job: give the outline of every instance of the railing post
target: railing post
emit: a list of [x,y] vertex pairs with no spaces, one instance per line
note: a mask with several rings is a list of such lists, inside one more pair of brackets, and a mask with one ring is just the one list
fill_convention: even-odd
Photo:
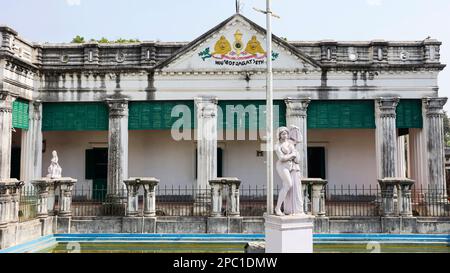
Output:
[[19,222],[19,214],[20,190],[24,183],[16,179],[12,179],[8,178],[9,179],[2,179],[0,182],[0,228],[7,227],[9,223]]
[[222,187],[224,182],[223,180],[218,178],[218,179],[209,180],[209,184],[211,188],[211,200],[212,204],[211,217],[221,217],[222,215],[222,193],[223,189]]
[[144,190],[144,208],[143,213],[144,217],[156,217],[156,199],[155,190],[160,180],[153,177],[135,177],[124,180],[124,182],[127,188],[128,195],[127,216],[133,217],[138,215],[138,192],[141,184]]
[[77,180],[69,178],[67,179],[62,179],[58,181],[60,188],[61,198],[60,196],[61,201],[60,206],[59,216],[63,217],[67,217],[71,216],[72,196],[73,185],[75,184]]
[[412,209],[411,189],[414,183],[414,181],[409,179],[404,178],[399,180],[399,183],[401,195],[401,200],[399,200],[400,208],[400,215],[403,217],[411,217],[413,216]]
[[129,217],[133,217],[138,216],[138,196],[137,196],[140,185],[139,183],[139,179],[131,178],[130,179],[124,180],[125,186],[126,184],[127,194],[127,200],[128,198],[127,204],[127,208],[126,215]]
[[380,179],[378,180],[380,185],[381,190],[382,204],[382,216],[388,217],[397,215],[397,211],[395,211],[394,200],[394,188],[396,188],[397,187],[399,183],[398,178],[394,178],[390,177],[392,178],[388,178]]
[[302,178],[301,182],[302,184],[302,189],[301,189],[303,196],[303,201],[304,199],[303,206],[304,212],[307,214],[309,211],[310,213],[309,206],[311,199],[308,192],[309,186],[311,185],[311,181],[310,180],[306,178]]
[[231,204],[230,209],[231,207],[231,211],[229,212],[229,216],[234,217],[239,217],[240,215],[240,201],[239,197],[240,193],[239,190],[241,182],[238,178],[224,178],[225,182],[228,186],[229,192],[229,199]]
[[143,186],[144,190],[144,216],[147,217],[155,217],[156,215],[156,195],[155,191],[156,187],[160,181],[157,179],[152,177],[150,178],[141,179],[141,182]]
[[41,180],[36,180],[32,181],[32,183],[35,187],[37,191],[38,198],[37,209],[37,217],[41,219],[49,217],[48,216],[48,195],[50,186],[54,186],[54,182],[49,179],[43,179]]
[[19,221],[19,217],[20,197],[20,193],[24,183],[23,181],[17,181],[19,182],[15,182],[10,185],[11,205],[11,222],[17,222]]
[[0,185],[0,228],[8,227],[7,226],[8,224],[10,219],[9,218],[10,213],[9,212],[11,200],[10,189],[11,188],[7,187],[7,183],[1,182]]
[[312,187],[311,208],[311,214],[315,216],[321,216],[321,217],[325,216],[326,212],[325,211],[325,201],[324,188],[327,183],[327,180],[324,180],[320,178],[303,178],[302,180],[302,184],[309,185],[313,186]]
[[325,180],[321,179],[314,182],[312,192],[313,190],[312,215],[319,216],[324,216],[326,215],[325,202],[325,186],[328,182]]

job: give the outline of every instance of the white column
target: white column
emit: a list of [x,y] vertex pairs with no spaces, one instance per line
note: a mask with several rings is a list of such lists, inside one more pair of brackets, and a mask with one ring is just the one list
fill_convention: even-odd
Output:
[[42,123],[42,111],[42,103],[39,101],[29,102],[29,126],[28,130],[22,130],[21,160],[21,180],[28,184],[29,184],[31,180],[41,177],[42,169],[42,129],[41,131]]
[[217,100],[214,98],[195,98],[195,102],[197,111],[197,186],[198,189],[204,189],[209,188],[209,180],[216,178],[217,174]]
[[426,152],[427,150],[425,141],[426,139],[425,130],[421,129],[409,129],[409,137],[410,159],[409,167],[410,173],[410,178],[415,181],[415,187],[418,189],[426,187],[427,183],[427,168],[426,161],[427,163]]
[[307,152],[307,109],[311,100],[310,98],[296,99],[289,98],[285,100],[287,108],[286,109],[286,125],[289,126],[294,125],[300,128],[301,138],[302,136],[301,142],[296,146],[302,158],[301,163],[300,162],[302,172],[301,173],[302,177],[308,177]]
[[425,110],[425,118],[426,116],[424,127],[426,134],[427,159],[426,166],[428,166],[428,189],[436,190],[439,195],[445,199],[446,193],[445,157],[444,144],[444,131],[443,120],[444,116],[443,107],[447,102],[447,98],[424,98],[423,102]]
[[154,178],[150,178],[148,179],[143,181],[144,195],[144,216],[147,217],[155,217],[156,215],[156,187],[160,181],[158,179]]
[[398,98],[380,98],[375,101],[376,121],[376,141],[377,167],[379,179],[390,177],[397,177],[397,153],[396,110],[399,100]]
[[125,186],[123,181],[128,178],[128,100],[124,99],[107,99],[106,101],[109,107],[109,123],[108,146],[108,167],[107,190],[107,196],[113,199],[120,196],[124,197],[125,193]]
[[408,177],[407,176],[406,171],[406,147],[405,149],[406,141],[406,136],[401,136],[397,137],[397,164],[398,162],[397,171],[397,177],[402,178]]
[[42,177],[42,154],[43,146],[42,148],[43,143],[42,124],[42,101],[33,101],[33,111],[31,117],[31,122],[33,133],[33,141],[34,143],[32,152],[34,153],[33,172],[35,178]]
[[7,92],[0,91],[0,180],[6,179],[10,178],[11,162],[11,156],[12,134],[12,111],[13,101],[16,99]]

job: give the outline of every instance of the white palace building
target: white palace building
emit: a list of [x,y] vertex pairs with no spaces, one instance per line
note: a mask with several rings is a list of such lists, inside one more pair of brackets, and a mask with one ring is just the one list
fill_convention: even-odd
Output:
[[[57,151],[64,176],[78,179],[76,187],[107,187],[109,195],[116,195],[123,186],[123,180],[130,177],[155,177],[161,180],[159,186],[207,187],[209,180],[218,177],[238,177],[244,186],[266,186],[266,172],[264,140],[265,115],[266,73],[265,29],[239,14],[235,14],[190,43],[150,41],[126,44],[89,42],[85,43],[40,44],[27,42],[9,27],[0,27],[0,181],[15,177],[26,183],[46,175],[53,149]],[[439,96],[438,75],[446,66],[440,62],[440,42],[432,39],[420,41],[386,41],[382,40],[350,42],[324,41],[291,41],[273,35],[274,98],[276,126],[295,125],[300,128],[303,140],[298,147],[304,159],[302,165],[304,177],[326,179],[329,186],[354,185],[375,187],[380,179],[394,177],[410,178],[423,188],[445,189],[443,107],[448,99]],[[275,183],[281,184],[275,171]]]

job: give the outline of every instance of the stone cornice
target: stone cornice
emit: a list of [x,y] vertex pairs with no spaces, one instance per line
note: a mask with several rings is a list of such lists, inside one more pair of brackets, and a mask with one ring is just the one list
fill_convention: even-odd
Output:
[[29,69],[34,72],[40,71],[39,70],[40,66],[26,61],[16,56],[5,50],[0,49],[0,60],[6,60],[16,65],[23,66],[28,69]]

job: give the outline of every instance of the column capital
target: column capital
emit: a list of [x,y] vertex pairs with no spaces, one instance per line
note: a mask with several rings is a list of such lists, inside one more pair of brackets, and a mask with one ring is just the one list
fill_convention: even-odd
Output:
[[42,105],[42,101],[40,100],[34,100],[36,101],[32,101],[31,103],[33,107],[33,111],[31,112],[30,119],[35,120],[41,120],[42,118],[41,110],[40,109]]
[[40,100],[34,100],[30,102],[32,103],[34,107],[40,107],[41,106],[43,102]]
[[380,116],[385,117],[391,117],[395,118],[396,116],[396,107],[397,107],[400,100],[398,97],[381,97],[376,99],[377,107],[380,112]]
[[195,97],[194,100],[197,108],[199,109],[198,114],[203,118],[211,118],[216,117],[217,113],[217,106],[218,102],[217,98],[213,97]]
[[105,101],[107,104],[109,108],[109,116],[112,117],[123,117],[128,115],[128,104],[129,100],[126,98],[121,98],[117,99],[113,98],[107,98]]
[[17,97],[11,93],[7,91],[0,91],[0,112],[12,112],[12,106]]
[[311,98],[289,98],[289,97],[285,99],[285,103],[289,112],[288,114],[289,116],[306,117],[307,113],[307,109],[311,101]]
[[218,99],[215,97],[195,97],[194,100],[197,105],[202,104],[218,104]]
[[442,115],[443,113],[443,108],[446,103],[448,99],[449,98],[443,97],[445,98],[436,98],[426,97],[422,99],[423,104],[425,107],[427,116],[434,115]]

